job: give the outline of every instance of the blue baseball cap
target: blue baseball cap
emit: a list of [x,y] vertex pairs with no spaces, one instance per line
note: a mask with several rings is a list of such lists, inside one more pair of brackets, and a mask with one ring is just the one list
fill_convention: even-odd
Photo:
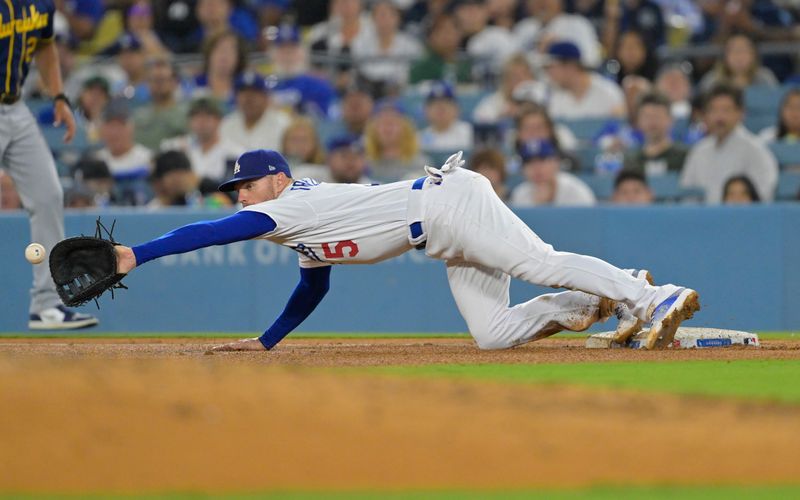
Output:
[[427,95],[426,101],[428,102],[439,99],[455,100],[455,94],[452,86],[446,82],[442,81],[438,81],[432,83]]
[[246,72],[237,77],[235,84],[235,88],[236,92],[246,89],[261,91],[265,93],[269,91],[270,86],[265,78],[260,74],[253,72]]
[[289,24],[284,24],[268,28],[267,37],[274,45],[300,44],[300,31],[295,25]]
[[547,50],[547,54],[550,60],[558,61],[562,62],[573,61],[580,63],[582,56],[580,49],[575,43],[568,41],[559,41],[550,45]]
[[362,152],[364,148],[363,143],[360,136],[354,135],[345,135],[341,136],[335,137],[328,141],[327,145],[327,149],[329,153],[333,152],[337,150],[346,148],[355,149]]
[[538,160],[556,157],[560,157],[560,154],[558,150],[552,142],[545,140],[533,140],[522,144],[519,149],[519,153],[521,158],[524,163],[533,160]]
[[282,173],[291,178],[291,174],[289,166],[286,160],[278,151],[264,149],[245,152],[238,159],[234,168],[234,176],[230,179],[219,186],[219,191],[226,192],[233,191],[236,183],[246,180],[258,179],[266,176]]

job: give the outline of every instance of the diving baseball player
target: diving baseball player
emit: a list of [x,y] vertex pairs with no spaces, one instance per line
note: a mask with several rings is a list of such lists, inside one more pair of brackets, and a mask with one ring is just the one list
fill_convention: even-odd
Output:
[[[7,0],[0,3],[0,167],[5,168],[13,180],[20,195],[23,205],[30,215],[32,241],[38,242],[49,250],[64,237],[63,214],[63,195],[53,158],[32,114],[21,99],[21,92],[32,61],[35,61],[47,90],[54,99],[55,125],[65,124],[64,142],[70,142],[75,132],[75,124],[68,99],[64,94],[56,48],[53,42],[54,3],[47,0]],[[67,309],[62,305],[47,266],[35,266],[30,308],[29,329],[72,329],[92,326],[98,323],[96,318]]]
[[[427,175],[416,180],[374,186],[319,183],[311,179],[293,180],[286,160],[276,151],[260,150],[247,152],[238,158],[233,177],[219,187],[222,191],[236,190],[243,209],[230,217],[187,225],[138,247],[117,246],[118,272],[123,274],[155,258],[258,237],[289,247],[299,253],[300,281],[281,315],[261,336],[219,346],[217,350],[270,350],[312,312],[328,291],[332,264],[371,264],[423,247],[428,256],[445,261],[451,291],[477,345],[484,349],[503,349],[551,335],[561,330],[581,331],[615,313],[621,318],[619,335],[636,333],[644,322],[651,322],[646,345],[650,349],[668,345],[680,323],[699,309],[698,294],[693,290],[672,285],[652,286],[640,273],[635,276],[596,258],[553,250],[499,200],[486,177],[462,168],[461,153],[451,156],[441,168],[425,167]],[[574,291],[542,295],[522,304],[509,306],[509,288],[511,276],[538,285],[569,288]]]

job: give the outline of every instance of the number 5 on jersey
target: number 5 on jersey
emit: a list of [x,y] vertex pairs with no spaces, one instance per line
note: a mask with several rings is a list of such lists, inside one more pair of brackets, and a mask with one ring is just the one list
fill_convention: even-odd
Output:
[[340,259],[344,257],[345,250],[349,250],[348,257],[355,257],[359,251],[358,244],[351,240],[337,242],[332,249],[329,243],[323,243],[322,246],[323,252],[326,259]]

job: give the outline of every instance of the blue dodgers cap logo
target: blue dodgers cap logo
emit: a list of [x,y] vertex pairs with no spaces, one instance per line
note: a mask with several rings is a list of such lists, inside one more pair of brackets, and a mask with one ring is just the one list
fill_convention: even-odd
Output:
[[273,175],[282,173],[291,179],[291,172],[288,164],[284,157],[278,152],[273,150],[263,150],[257,150],[249,151],[241,155],[234,166],[233,177],[218,187],[220,191],[226,192],[234,190],[236,184],[241,181],[247,180],[258,179],[268,175]]

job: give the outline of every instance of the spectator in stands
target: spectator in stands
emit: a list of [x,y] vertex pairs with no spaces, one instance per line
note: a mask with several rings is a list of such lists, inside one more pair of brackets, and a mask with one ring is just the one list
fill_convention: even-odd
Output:
[[76,185],[81,185],[92,194],[93,201],[92,206],[102,207],[106,207],[117,204],[116,195],[114,191],[114,180],[108,165],[102,160],[92,155],[85,155],[71,168],[71,174]]
[[321,174],[326,173],[325,162],[325,153],[316,130],[315,121],[302,115],[294,118],[284,132],[281,142],[280,150],[292,169],[292,174],[298,178],[309,177],[319,180]]
[[273,91],[273,97],[276,103],[296,110],[301,113],[319,117],[329,117],[336,100],[336,91],[332,84],[325,79],[310,73],[307,66],[308,56],[306,49],[301,43],[298,28],[292,25],[286,24],[279,27],[269,27],[267,36],[271,43],[270,53],[273,64],[273,73],[278,77],[278,81]]
[[443,14],[433,20],[427,35],[427,51],[425,56],[413,63],[410,72],[410,83],[414,84],[422,81],[433,80],[444,80],[454,83],[467,83],[472,81],[472,73],[471,64],[468,59],[459,56],[459,47],[461,36],[461,32],[453,16]]
[[745,175],[740,175],[729,178],[726,182],[723,189],[722,200],[723,204],[751,204],[760,202],[760,198],[756,189],[752,181]]
[[195,85],[201,92],[209,94],[227,105],[234,100],[234,90],[236,79],[244,72],[247,65],[247,54],[243,43],[240,38],[232,32],[224,32],[208,39],[203,48],[203,73],[195,79]]
[[470,169],[483,175],[490,181],[493,188],[498,197],[503,201],[507,201],[508,197],[508,190],[506,184],[507,178],[507,174],[504,154],[499,150],[491,148],[487,148],[473,152],[469,159],[469,167]]
[[169,50],[176,53],[182,53],[197,52],[200,45],[196,35],[199,29],[199,24],[195,12],[196,0],[150,0],[153,10],[153,20],[154,30]]
[[789,90],[784,96],[780,106],[777,126],[772,126],[762,130],[759,134],[759,138],[767,143],[777,142],[792,143],[792,144],[800,142],[800,87]]
[[484,0],[456,0],[450,3],[450,7],[462,32],[462,40],[461,45],[470,57],[480,61],[481,66],[485,67],[488,73],[497,74],[502,66],[517,50],[517,40],[508,28],[488,24],[490,20],[489,7]]
[[22,203],[11,176],[3,170],[0,170],[0,211],[13,210],[17,210],[22,209]]
[[[532,141],[546,141],[552,144],[559,152],[564,161],[562,168],[569,170],[577,170],[581,167],[574,158],[566,155],[565,151],[574,150],[579,144],[573,133],[564,125],[554,124],[545,108],[537,104],[525,104],[521,109],[520,113],[515,122],[516,137],[514,139],[514,149],[518,156],[521,156],[521,152],[525,144]],[[515,172],[519,170],[520,163],[517,161],[511,165],[510,171]]]
[[200,41],[218,36],[229,31],[233,32],[249,43],[255,43],[259,35],[259,26],[248,11],[236,7],[234,0],[197,0],[195,11],[196,17],[199,23],[199,27],[193,36],[198,46]]
[[[603,33],[604,46],[610,51],[618,44],[626,32],[636,31],[640,34],[642,41],[651,53],[665,42],[666,27],[662,10],[657,1],[645,0],[610,0],[605,2]],[[618,36],[621,31],[623,35]]]
[[526,0],[525,4],[529,17],[516,25],[514,32],[521,50],[537,50],[541,53],[545,53],[548,46],[558,41],[568,41],[579,48],[580,60],[587,68],[597,68],[601,61],[601,47],[595,29],[585,17],[564,13],[564,0]]
[[474,122],[486,124],[497,123],[506,119],[512,119],[518,114],[518,105],[514,97],[515,90],[522,85],[536,87],[541,87],[542,83],[534,81],[534,74],[526,57],[522,54],[518,54],[507,61],[503,69],[499,86],[496,91],[482,98],[474,110],[472,118]]
[[98,158],[104,161],[108,166],[120,193],[119,202],[126,205],[143,205],[149,197],[145,182],[151,171],[151,151],[144,146],[134,141],[134,127],[128,104],[123,98],[114,98],[106,107],[103,113],[103,120],[100,130],[100,135],[105,147],[98,152]]
[[582,181],[574,175],[561,171],[560,166],[562,158],[558,150],[552,143],[545,141],[531,141],[521,147],[522,172],[526,180],[512,191],[510,201],[511,205],[519,207],[547,205],[558,206],[590,206],[596,204],[596,199],[591,189]]
[[605,73],[619,84],[629,75],[635,75],[643,77],[650,81],[654,80],[658,68],[658,64],[653,52],[645,43],[644,37],[639,31],[630,30],[622,33],[618,38],[612,58],[605,63]]
[[603,152],[612,154],[617,156],[617,165],[611,169],[607,163],[601,170],[614,173],[622,167],[622,157],[624,152],[632,148],[639,148],[644,140],[642,132],[637,125],[637,105],[641,97],[651,91],[652,86],[646,78],[636,75],[629,75],[622,81],[622,86],[625,97],[626,108],[628,111],[626,120],[615,118],[606,123],[597,135],[594,141]]
[[327,181],[337,183],[348,183],[371,184],[374,182],[366,175],[367,167],[367,161],[365,155],[363,143],[359,137],[353,136],[344,136],[335,138],[328,142],[327,167],[328,165]]
[[377,104],[372,117],[367,125],[365,135],[365,148],[371,169],[372,175],[382,181],[398,180],[419,174],[419,169],[426,164],[427,158],[420,154],[415,127],[411,120],[407,117],[401,105],[395,101],[385,100]]
[[778,177],[778,165],[770,151],[752,134],[742,125],[743,111],[743,98],[741,89],[728,84],[718,84],[707,94],[704,105],[705,119],[709,135],[696,144],[690,151],[681,175],[681,186],[691,188],[697,187],[704,190],[706,203],[717,204],[721,201],[724,184],[729,177],[736,175],[747,175],[754,183],[760,198],[766,202],[773,199]]
[[62,0],[55,2],[58,12],[64,16],[68,24],[70,33],[76,38],[83,42],[91,40],[95,35],[97,28],[105,14],[105,9],[101,0]]
[[[367,13],[362,12],[362,0],[332,0],[330,4],[330,15],[327,21],[318,24],[313,27],[308,35],[312,52],[338,57],[347,57],[352,55],[354,41],[363,33],[374,30],[372,20]],[[334,86],[339,89],[346,87],[350,82],[350,71],[353,65],[348,60],[336,64],[322,63],[328,70],[332,69]]]
[[400,31],[401,14],[392,1],[388,0],[378,0],[372,4],[372,17],[375,30],[363,30],[353,42],[353,55],[357,60],[370,59],[358,64],[360,74],[372,82],[383,82],[395,86],[403,86],[408,82],[411,61],[420,57],[423,53],[423,47],[416,39]]
[[614,189],[611,200],[612,204],[625,205],[645,205],[653,203],[654,197],[650,188],[644,175],[638,172],[630,171],[622,171],[616,176],[614,184]]
[[235,161],[245,150],[229,140],[222,137],[220,131],[223,114],[222,105],[212,97],[205,96],[193,99],[189,106],[188,113],[189,134],[162,142],[160,149],[164,151],[174,150],[183,152],[189,159],[193,171],[200,180],[200,189],[202,193],[216,192],[216,188],[223,180],[231,175]]
[[512,31],[517,21],[517,16],[519,8],[519,0],[488,0],[487,5],[489,17],[489,21],[491,25],[498,26]]
[[357,81],[347,88],[341,100],[341,121],[345,128],[347,133],[351,135],[363,136],[367,123],[372,115],[374,107],[374,100],[366,85]]
[[725,43],[723,56],[714,69],[705,75],[699,83],[699,87],[702,92],[706,92],[716,84],[725,82],[744,89],[750,86],[778,86],[778,81],[773,73],[768,68],[761,66],[753,39],[744,34],[734,34]]
[[154,158],[154,166],[152,178],[152,186],[155,197],[147,204],[148,208],[158,208],[174,206],[201,206],[202,198],[198,190],[198,179],[192,170],[190,161],[186,155],[179,151],[167,151],[159,154]]
[[76,184],[65,190],[64,197],[64,202],[65,208],[78,210],[92,208],[96,207],[93,194],[84,186],[80,184]]
[[147,57],[157,57],[162,56],[168,53],[168,49],[164,46],[154,29],[153,10],[150,2],[146,0],[134,0],[126,12],[125,26],[127,31],[140,41],[144,52]]
[[147,83],[147,72],[145,55],[140,42],[136,37],[128,33],[124,33],[112,44],[103,51],[102,55],[114,57],[124,76],[124,80],[116,80],[111,93],[122,95],[137,104],[146,102],[150,99]]
[[673,118],[677,120],[689,119],[692,108],[691,102],[692,94],[692,84],[690,79],[691,69],[691,65],[687,62],[682,63],[675,63],[664,65],[660,68],[655,81],[656,90],[666,96],[669,100],[671,104],[671,113]]
[[135,136],[137,142],[152,150],[158,150],[162,142],[166,139],[185,134],[187,125],[186,120],[187,113],[186,106],[175,98],[179,83],[178,70],[170,60],[165,58],[152,59],[148,64],[148,79],[149,93],[151,97],[150,104],[140,107],[134,112]]
[[581,61],[581,53],[577,46],[570,42],[556,42],[547,49],[548,59],[547,72],[554,88],[550,97],[548,107],[549,114],[555,119],[579,119],[617,116],[621,117],[625,115],[625,106],[623,93],[617,84],[585,68]]
[[221,129],[222,137],[246,150],[259,149],[279,149],[282,136],[291,119],[288,114],[272,106],[267,82],[264,77],[256,73],[249,72],[244,74],[236,81],[236,96],[237,110],[223,120]]
[[100,125],[102,122],[102,114],[110,100],[110,90],[108,81],[100,76],[88,78],[84,83],[77,100],[77,107],[82,117],[86,120],[85,127],[88,140],[91,143],[97,142],[100,138]]
[[643,135],[644,143],[641,147],[625,152],[623,170],[627,172],[634,172],[648,176],[657,175],[662,175],[667,172],[679,172],[683,167],[687,153],[686,147],[673,141],[671,134],[673,119],[670,112],[670,103],[666,96],[656,92],[644,94],[639,101],[636,110],[636,125]]
[[429,126],[420,131],[418,138],[422,149],[426,151],[455,151],[473,148],[473,132],[471,124],[459,119],[460,111],[453,88],[447,82],[435,82],[431,86],[426,99],[425,113]]

